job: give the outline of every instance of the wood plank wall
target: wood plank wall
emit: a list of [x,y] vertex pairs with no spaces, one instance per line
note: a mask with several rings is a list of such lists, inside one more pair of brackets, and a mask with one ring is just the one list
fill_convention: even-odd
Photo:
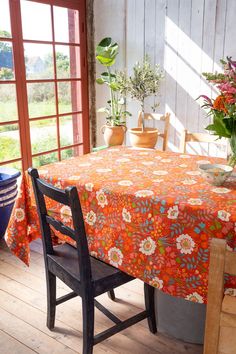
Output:
[[[161,86],[158,111],[163,112],[167,111],[171,112],[171,128],[169,146],[170,150],[178,151],[180,131],[184,128],[194,131],[203,132],[208,120],[205,113],[200,107],[200,103],[195,100],[201,94],[215,95],[200,73],[207,71],[220,70],[220,59],[227,56],[231,56],[236,60],[236,29],[235,22],[236,0],[104,0],[94,0],[95,43],[98,43],[104,36],[110,36],[120,44],[120,52],[116,68],[125,68],[129,74],[136,61],[141,60],[145,54],[149,55],[154,63],[159,63],[164,70],[165,78]],[[103,87],[96,86],[96,97],[97,107],[103,106],[106,101],[108,91]],[[138,104],[134,102],[128,102],[128,109],[134,114],[128,121],[128,127],[135,127],[137,123]],[[98,127],[105,123],[105,119],[99,113],[97,117]],[[98,132],[97,145],[103,145],[103,139],[100,132]],[[153,100],[149,100],[146,105],[146,111],[150,110]],[[98,74],[102,69],[98,63],[96,70]]]

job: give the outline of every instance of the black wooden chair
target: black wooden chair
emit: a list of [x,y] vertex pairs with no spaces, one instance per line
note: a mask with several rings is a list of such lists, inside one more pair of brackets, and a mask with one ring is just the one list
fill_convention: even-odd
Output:
[[[146,310],[126,320],[122,321],[97,301],[95,297],[108,291],[113,299],[114,295],[113,289],[134,279],[133,277],[108,264],[105,263],[89,255],[88,245],[86,236],[82,211],[76,187],[69,187],[62,191],[40,179],[36,169],[29,169],[28,172],[31,176],[40,222],[43,244],[45,266],[46,270],[47,292],[47,326],[50,330],[54,328],[56,306],[79,295],[82,299],[83,329],[83,354],[89,354],[93,352],[93,346],[124,329],[146,318],[148,319],[149,328],[152,333],[156,333],[156,325],[154,307],[154,288],[147,284],[144,284],[144,290]],[[48,214],[45,202],[45,196],[57,202],[70,207],[73,224],[73,229],[65,225]],[[94,336],[94,305],[100,310],[111,320],[115,323],[112,327]],[[66,243],[58,246],[53,247],[51,237],[51,229],[50,225],[55,229],[68,236],[76,242],[77,248]],[[72,292],[59,298],[56,298],[56,277],[60,278],[66,285],[72,289]]]

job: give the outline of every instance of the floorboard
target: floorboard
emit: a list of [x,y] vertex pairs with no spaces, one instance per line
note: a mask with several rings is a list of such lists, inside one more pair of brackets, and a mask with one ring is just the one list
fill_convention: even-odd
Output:
[[[3,239],[0,243],[0,347],[2,353],[9,354],[48,353],[52,354],[69,353],[82,353],[82,328],[81,301],[79,297],[73,299],[57,307],[55,331],[49,331],[46,326],[46,291],[41,239],[31,243],[31,260],[30,267],[25,266],[20,260],[10,253]],[[149,331],[145,320],[95,346],[94,354],[106,353],[113,354],[126,354],[130,353],[141,354],[202,354],[202,346],[185,343],[161,334],[152,335]],[[141,281],[136,280],[116,289],[117,302],[111,301],[106,294],[99,297],[99,301],[121,318],[124,319],[140,311],[144,307],[143,292],[143,285]],[[95,316],[95,334],[112,325],[112,322],[96,309]],[[58,281],[58,295],[63,295],[69,290],[63,283]]]

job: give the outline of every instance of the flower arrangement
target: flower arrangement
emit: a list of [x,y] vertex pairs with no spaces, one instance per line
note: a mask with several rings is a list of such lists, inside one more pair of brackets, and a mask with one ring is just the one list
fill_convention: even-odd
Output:
[[220,138],[224,137],[229,139],[230,144],[232,153],[229,159],[229,165],[234,167],[236,164],[236,61],[231,60],[231,57],[227,57],[226,60],[221,60],[223,67],[223,73],[203,73],[203,75],[207,81],[213,84],[219,91],[218,95],[214,100],[205,95],[199,96],[204,99],[204,103],[202,107],[208,110],[208,116],[212,116],[213,120],[212,123],[207,126],[206,129],[216,135]]

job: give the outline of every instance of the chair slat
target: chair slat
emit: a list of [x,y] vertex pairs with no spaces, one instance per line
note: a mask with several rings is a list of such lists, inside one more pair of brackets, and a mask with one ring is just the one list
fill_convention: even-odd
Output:
[[37,179],[36,183],[41,193],[48,197],[49,198],[58,202],[59,203],[69,206],[69,200],[64,190],[61,190],[53,186],[42,180]]
[[76,241],[75,234],[73,230],[69,227],[65,225],[60,221],[56,220],[50,216],[47,215],[46,217],[46,221],[51,225],[58,231],[62,233],[67,236],[71,237],[74,241]]

